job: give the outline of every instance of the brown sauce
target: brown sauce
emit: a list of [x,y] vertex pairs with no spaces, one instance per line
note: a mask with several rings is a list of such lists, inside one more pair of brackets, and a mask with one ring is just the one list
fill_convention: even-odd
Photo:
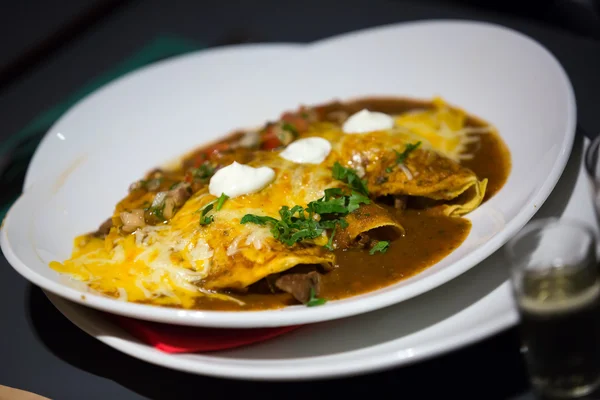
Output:
[[469,233],[471,225],[468,220],[461,218],[451,218],[443,216],[431,216],[423,212],[415,210],[408,210],[403,213],[398,213],[398,220],[406,230],[406,236],[393,242],[386,253],[376,253],[372,256],[366,251],[355,250],[341,251],[336,252],[339,267],[323,277],[323,296],[328,299],[339,299],[375,290],[415,275],[439,261],[459,246]]
[[[464,160],[461,164],[475,172],[479,179],[487,178],[488,182],[484,202],[488,200],[500,190],[508,178],[511,168],[511,162],[508,150],[502,139],[495,134],[479,134],[480,139],[479,143],[471,144],[468,150],[474,152],[474,158],[470,160]],[[470,126],[479,126],[484,125],[480,122],[471,122]]]
[[[441,260],[458,247],[468,235],[471,227],[469,219],[428,214],[426,210],[422,211],[409,209],[402,212],[396,212],[398,220],[406,229],[406,236],[392,242],[387,252],[371,255],[365,250],[336,251],[337,263],[336,268],[323,276],[321,297],[331,300],[346,298],[385,287],[415,275]],[[480,134],[480,141],[469,148],[474,154],[474,158],[461,163],[472,170],[480,179],[488,178],[488,185],[484,201],[490,198],[499,191],[506,181],[511,169],[510,155],[506,146],[497,134]],[[200,297],[195,304],[197,309],[241,311],[279,308],[298,303],[288,293],[263,294],[249,293],[233,296],[245,302],[243,306],[233,302]],[[333,111],[344,111],[351,114],[365,108],[375,111],[396,114],[410,110],[432,107],[430,103],[405,99],[376,98],[378,99],[364,99],[344,104],[334,103],[318,107],[327,114]],[[468,126],[483,126],[488,124],[470,115],[467,122]],[[188,160],[199,155],[198,150],[188,158]]]

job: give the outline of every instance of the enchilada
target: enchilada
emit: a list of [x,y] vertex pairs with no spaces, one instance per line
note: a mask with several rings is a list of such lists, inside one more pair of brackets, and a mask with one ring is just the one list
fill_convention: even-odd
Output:
[[[72,256],[66,261],[50,263],[52,268],[87,283],[91,291],[122,300],[174,307],[228,310],[266,309],[301,303],[312,306],[383,287],[415,274],[447,255],[465,239],[471,226],[466,216],[502,186],[510,170],[510,155],[494,128],[439,100],[419,103],[403,99],[366,99],[350,102],[300,108],[255,130],[236,132],[224,140],[185,155],[178,168],[154,170],[130,186],[128,195],[116,206],[113,214],[97,231],[76,238]],[[478,170],[489,171],[489,162],[495,163],[494,174],[480,174]]]

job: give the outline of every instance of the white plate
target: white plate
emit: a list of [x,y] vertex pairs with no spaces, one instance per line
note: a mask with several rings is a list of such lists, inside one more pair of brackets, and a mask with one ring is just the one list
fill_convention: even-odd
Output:
[[[138,318],[177,324],[220,327],[262,327],[312,323],[355,315],[395,304],[431,290],[465,272],[491,254],[528,221],[551,192],[567,161],[575,130],[575,104],[572,88],[564,71],[551,54],[531,39],[505,28],[483,23],[442,21],[394,25],[344,35],[305,46],[242,46],[208,51],[163,62],[123,78],[83,100],[51,129],[31,165],[40,175],[29,174],[25,193],[8,212],[1,239],[3,252],[16,270],[35,284],[55,294],[97,309]],[[313,308],[298,306],[278,310],[246,312],[191,311],[133,304],[89,294],[83,297],[81,288],[71,286],[47,266],[49,261],[69,257],[73,237],[96,227],[112,210],[131,182],[156,165],[168,161],[195,146],[238,127],[257,125],[303,103],[315,103],[357,96],[390,94],[428,99],[437,94],[496,125],[512,152],[513,170],[503,190],[470,215],[472,230],[463,244],[449,256],[418,275],[381,290]],[[131,152],[140,146],[144,151]]]
[[[307,326],[267,342],[235,350],[201,354],[169,355],[144,344],[114,325],[100,313],[48,293],[48,297],[65,316],[86,332],[109,346],[140,359],[170,368],[198,374],[234,378],[280,380],[321,379],[370,372],[417,362],[466,345],[496,333],[516,323],[518,319],[507,281],[508,271],[500,250],[474,268],[457,278],[422,295],[393,306],[359,316]],[[571,159],[554,192],[534,218],[551,216],[573,219],[588,223],[595,220],[591,197],[581,159],[582,139],[578,137]]]

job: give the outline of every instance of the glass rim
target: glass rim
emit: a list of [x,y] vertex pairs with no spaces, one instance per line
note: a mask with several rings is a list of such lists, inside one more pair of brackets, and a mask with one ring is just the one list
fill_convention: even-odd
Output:
[[[597,245],[597,237],[591,225],[583,221],[567,218],[547,217],[534,220],[535,221],[529,223],[510,239],[507,242],[504,249],[505,253],[510,261],[517,259],[514,248],[521,238],[537,230],[541,231],[546,228],[553,227],[567,227],[574,228],[584,233],[592,239],[594,255],[595,254]],[[511,269],[513,266],[511,263]]]
[[597,135],[591,142],[587,148],[585,152],[584,159],[585,168],[587,173],[589,177],[596,179],[600,177],[597,176],[595,171],[597,166],[593,161],[594,154],[600,150],[600,135]]

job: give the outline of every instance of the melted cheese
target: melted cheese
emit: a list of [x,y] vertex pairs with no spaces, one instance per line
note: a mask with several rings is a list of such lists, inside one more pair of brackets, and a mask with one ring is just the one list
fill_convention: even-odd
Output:
[[[87,282],[92,289],[128,301],[141,301],[152,300],[160,304],[170,305],[174,304],[189,307],[193,305],[192,296],[200,291],[196,284],[210,272],[210,261],[212,250],[203,238],[188,238],[180,231],[166,226],[147,226],[128,236],[110,236],[105,239],[81,237],[76,240],[73,256],[63,263],[52,263],[51,267],[60,272],[67,272],[77,279]],[[107,251],[104,240],[111,240],[111,249]]]
[[418,135],[424,140],[433,148],[441,152],[448,157],[456,161],[473,158],[473,155],[467,152],[468,145],[479,140],[479,138],[473,134],[488,133],[493,131],[493,127],[485,127],[477,128],[465,126],[467,117],[466,113],[462,110],[449,107],[443,99],[439,98],[435,98],[433,102],[434,108],[425,110],[417,110],[404,113],[395,117],[395,129],[402,130]]
[[206,187],[195,193],[177,212],[168,224],[144,227],[125,237],[114,226],[105,239],[83,236],[77,239],[72,257],[63,263],[52,263],[52,268],[88,283],[91,289],[122,300],[137,302],[149,301],[155,304],[180,306],[186,308],[193,307],[196,296],[205,296],[240,302],[232,297],[214,291],[221,289],[242,289],[269,274],[285,270],[299,263],[332,265],[334,258],[332,253],[323,248],[329,239],[325,235],[314,240],[315,246],[306,248],[302,246],[288,247],[274,238],[267,226],[239,223],[245,214],[251,214],[278,218],[281,205],[306,205],[324,195],[324,189],[340,185],[339,181],[334,181],[328,168],[313,164],[297,164],[284,159],[274,152],[268,152],[247,166],[257,169],[266,166],[275,174],[272,183],[254,193],[235,196],[227,200],[219,211],[211,209],[212,223],[204,226],[199,224],[201,210],[218,199]]

